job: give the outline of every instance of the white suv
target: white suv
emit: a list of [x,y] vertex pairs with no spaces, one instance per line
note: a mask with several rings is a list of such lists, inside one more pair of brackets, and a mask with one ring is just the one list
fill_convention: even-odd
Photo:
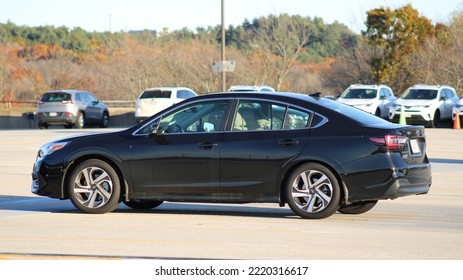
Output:
[[356,84],[352,85],[345,90],[337,100],[342,103],[352,106],[382,118],[387,119],[389,114],[389,109],[392,104],[396,99],[391,88],[385,85],[370,85]]
[[405,91],[397,101],[391,108],[389,117],[390,121],[397,122],[400,118],[402,111],[406,120],[407,124],[422,123],[431,125],[431,127],[437,127],[442,121],[451,121],[453,108],[457,104],[459,99],[454,88],[444,85],[414,85]]
[[271,87],[263,85],[259,86],[253,86],[241,85],[237,85],[235,86],[231,86],[229,90],[227,91],[232,92],[275,92],[275,90]]
[[194,91],[188,88],[184,87],[157,87],[155,88],[148,88],[143,91],[138,98],[136,102],[135,109],[135,117],[138,123],[139,122],[153,115],[158,112],[186,99],[193,97],[198,95]]

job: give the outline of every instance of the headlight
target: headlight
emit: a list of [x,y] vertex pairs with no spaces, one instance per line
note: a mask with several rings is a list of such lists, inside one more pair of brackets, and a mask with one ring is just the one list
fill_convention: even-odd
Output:
[[39,157],[42,157],[52,153],[57,150],[61,149],[66,146],[69,142],[55,142],[51,143],[48,143],[42,146],[39,151],[38,154]]

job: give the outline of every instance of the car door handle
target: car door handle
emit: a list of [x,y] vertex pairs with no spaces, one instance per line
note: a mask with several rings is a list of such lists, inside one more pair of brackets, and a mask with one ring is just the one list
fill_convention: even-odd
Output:
[[212,142],[205,141],[207,142],[202,142],[198,144],[199,147],[203,149],[211,149],[215,147],[218,147],[218,143]]
[[299,141],[295,139],[283,139],[279,140],[278,144],[283,147],[289,147],[294,146],[300,143],[299,142]]

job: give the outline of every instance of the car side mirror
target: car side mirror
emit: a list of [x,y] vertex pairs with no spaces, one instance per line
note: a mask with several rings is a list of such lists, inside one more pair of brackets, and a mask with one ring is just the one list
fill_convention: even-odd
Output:
[[440,97],[440,101],[446,101],[447,99],[447,97]]
[[387,97],[385,96],[380,96],[380,100],[387,100]]

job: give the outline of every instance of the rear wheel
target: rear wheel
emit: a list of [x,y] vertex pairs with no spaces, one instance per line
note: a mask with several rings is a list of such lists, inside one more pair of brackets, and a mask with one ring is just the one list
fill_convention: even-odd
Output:
[[320,219],[328,217],[334,214],[339,209],[340,195],[340,190],[338,182],[333,173],[327,168],[319,164],[313,163],[308,163],[301,166],[292,172],[286,185],[285,192],[288,204],[293,212],[306,219]]
[[117,208],[121,190],[119,177],[113,168],[107,163],[103,161],[95,159],[91,159],[80,163],[72,172],[68,184],[68,193],[71,200],[75,207],[85,213],[100,214],[112,211]]
[[341,206],[338,211],[343,214],[361,214],[367,212],[373,208],[376,204],[378,201],[376,200],[374,201],[362,201],[358,202],[348,205],[341,205]]
[[155,208],[159,206],[164,202],[162,201],[142,200],[136,199],[132,199],[134,200],[127,201],[123,201],[124,204],[133,209],[144,210]]
[[81,112],[79,112],[76,120],[75,127],[81,129],[79,128],[83,128],[85,125],[85,115]]
[[48,124],[43,122],[39,122],[38,125],[39,129],[48,129],[49,124],[48,126]]

